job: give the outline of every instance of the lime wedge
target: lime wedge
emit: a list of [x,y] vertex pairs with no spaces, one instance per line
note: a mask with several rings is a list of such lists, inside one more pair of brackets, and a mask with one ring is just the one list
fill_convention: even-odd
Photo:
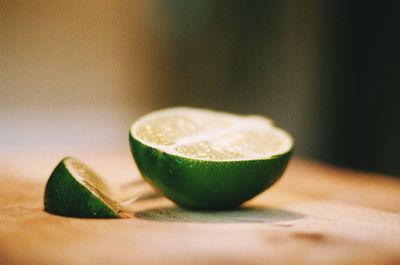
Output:
[[244,116],[210,110],[185,107],[176,107],[153,112],[142,117],[131,126],[130,133],[130,144],[132,153],[139,169],[145,180],[163,193],[167,197],[182,207],[201,209],[226,209],[235,207],[257,195],[272,185],[283,173],[292,153],[294,143],[292,137],[285,131],[274,126],[272,121],[265,117],[252,115]]
[[121,217],[121,207],[117,202],[111,199],[112,193],[103,180],[92,170],[88,166],[76,159],[71,157],[66,157],[58,164],[52,173],[46,185],[44,199],[45,210],[51,213],[64,216],[94,218],[114,218]]

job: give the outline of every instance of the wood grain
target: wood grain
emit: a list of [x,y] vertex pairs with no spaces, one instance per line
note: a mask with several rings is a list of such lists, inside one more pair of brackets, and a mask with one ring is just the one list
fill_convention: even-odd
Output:
[[[400,181],[390,177],[341,169],[314,162],[297,159],[293,160],[283,178],[269,190],[249,202],[241,209],[225,212],[191,212],[180,209],[164,198],[155,196],[140,200],[132,206],[132,218],[115,220],[97,220],[60,217],[43,212],[43,189],[51,170],[61,158],[58,152],[44,151],[39,154],[31,153],[0,154],[0,264],[308,264],[400,264]],[[128,150],[103,154],[78,152],[78,157],[87,162],[104,175],[116,188],[123,183],[139,177]]]

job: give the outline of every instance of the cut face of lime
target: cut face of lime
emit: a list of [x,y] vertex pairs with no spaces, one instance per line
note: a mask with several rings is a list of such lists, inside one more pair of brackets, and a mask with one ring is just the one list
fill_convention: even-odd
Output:
[[182,206],[190,208],[216,209],[221,208],[232,208],[253,197],[273,184],[282,174],[287,164],[293,149],[293,140],[287,132],[274,126],[270,119],[260,116],[245,116],[209,110],[184,107],[177,107],[153,112],[142,117],[133,124],[130,131],[130,139],[131,149],[139,169],[145,179],[158,189],[167,197]]
[[113,218],[120,217],[121,209],[118,203],[111,199],[112,194],[110,190],[103,180],[91,169],[86,165],[73,157],[66,157],[59,163],[52,173],[46,185],[44,198],[45,210],[52,213],[64,216],[100,218]]
[[180,107],[161,111],[154,112],[140,119],[132,126],[131,131],[132,136],[147,145],[167,153],[192,159],[208,160],[215,161],[232,161],[243,160],[266,159],[278,154],[284,153],[290,150],[293,146],[293,142],[290,136],[284,131],[273,126],[271,120],[260,116],[242,116],[207,110]]

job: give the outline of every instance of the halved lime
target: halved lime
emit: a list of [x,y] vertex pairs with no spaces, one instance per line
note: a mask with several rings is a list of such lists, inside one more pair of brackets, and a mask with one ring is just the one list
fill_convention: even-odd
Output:
[[144,179],[170,199],[182,207],[198,209],[226,209],[236,207],[257,195],[269,187],[283,174],[291,155],[293,148],[293,141],[291,136],[285,131],[274,126],[271,120],[261,116],[244,116],[209,110],[184,107],[176,107],[153,112],[142,117],[131,126],[130,133],[130,144],[134,159]]
[[114,218],[121,217],[121,208],[119,204],[110,198],[112,194],[110,190],[103,180],[91,169],[86,165],[73,157],[66,157],[58,164],[52,173],[46,185],[44,199],[45,210],[58,215],[76,217],[99,218]]

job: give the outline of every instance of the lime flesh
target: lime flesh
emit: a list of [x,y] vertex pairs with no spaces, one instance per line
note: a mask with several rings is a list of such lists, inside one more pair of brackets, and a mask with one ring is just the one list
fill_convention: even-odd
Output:
[[274,126],[271,120],[260,116],[243,116],[209,110],[181,107],[162,110],[151,113],[141,118],[132,125],[129,138],[132,154],[143,177],[151,184],[167,197],[182,207],[196,209],[225,209],[234,208],[257,195],[272,185],[284,172],[293,151],[293,141],[288,133]]
[[110,198],[111,194],[110,190],[100,177],[92,170],[87,166],[75,158],[70,157],[66,157],[58,164],[52,173],[46,185],[44,199],[45,210],[50,213],[64,216],[92,218],[115,218],[120,217],[120,208],[118,204]]

